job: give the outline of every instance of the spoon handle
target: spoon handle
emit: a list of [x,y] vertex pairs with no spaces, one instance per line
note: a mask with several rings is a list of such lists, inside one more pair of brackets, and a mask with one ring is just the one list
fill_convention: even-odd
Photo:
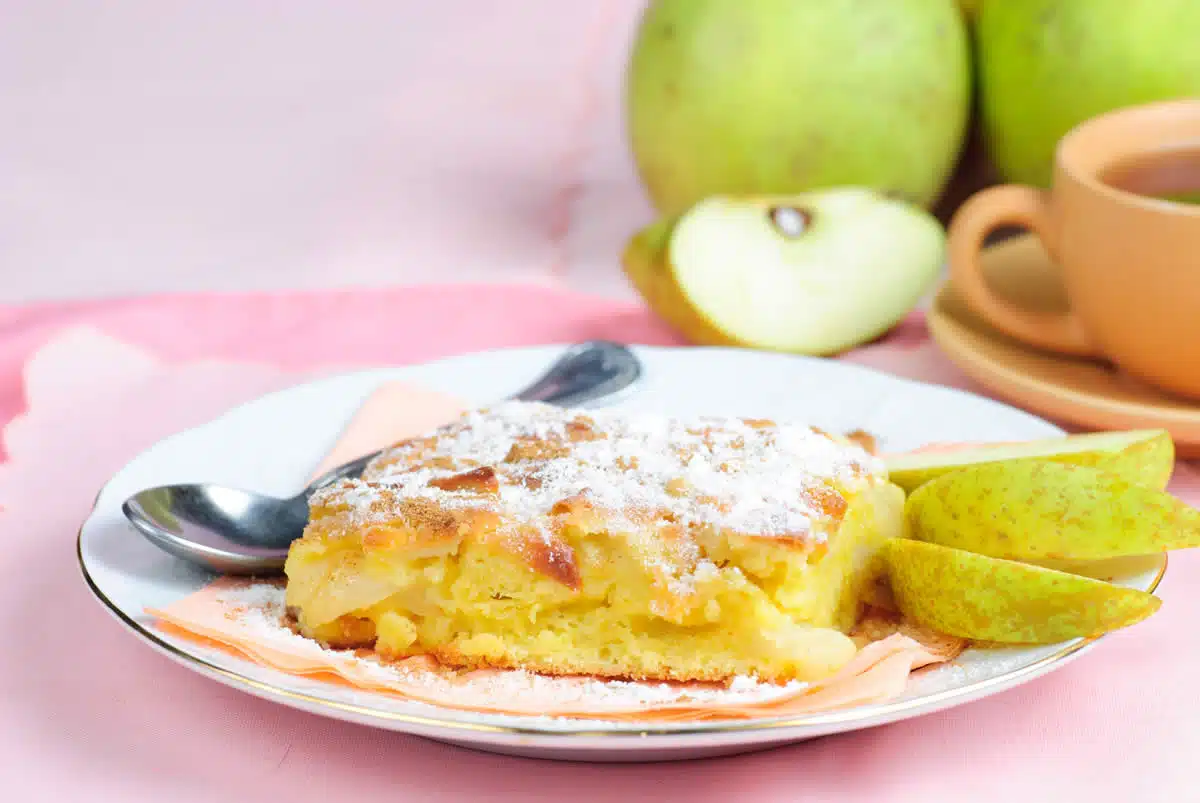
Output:
[[570,346],[541,378],[511,398],[521,401],[536,401],[566,407],[581,406],[613,395],[631,386],[641,377],[642,369],[639,361],[630,349],[623,345],[607,341],[593,340]]
[[[558,360],[536,381],[509,398],[520,401],[535,401],[566,407],[579,406],[612,396],[630,387],[640,379],[642,370],[640,362],[630,349],[623,345],[604,340],[594,340],[573,345],[561,354]],[[355,478],[361,475],[369,463],[390,447],[386,447],[336,467],[313,481],[304,492],[306,497],[321,488],[342,479]]]

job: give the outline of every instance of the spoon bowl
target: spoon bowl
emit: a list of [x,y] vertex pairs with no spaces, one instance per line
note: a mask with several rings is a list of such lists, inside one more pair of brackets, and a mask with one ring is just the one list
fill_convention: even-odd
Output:
[[[316,490],[340,479],[358,477],[382,450],[355,459],[326,473],[293,497],[279,498],[209,483],[178,484],[151,488],[139,492],[123,502],[122,511],[131,524],[154,545],[175,556],[223,574],[274,574],[282,570],[290,544],[301,536],[308,520],[308,499]],[[612,397],[630,388],[642,375],[637,357],[626,347],[605,341],[591,341],[568,348],[544,375],[512,399],[577,407]]]
[[183,484],[157,487],[139,492],[123,504],[123,512],[136,529],[154,544],[172,555],[226,574],[255,574],[282,570],[289,544],[302,534],[308,518],[308,506],[304,496],[279,499],[244,490],[206,484]]

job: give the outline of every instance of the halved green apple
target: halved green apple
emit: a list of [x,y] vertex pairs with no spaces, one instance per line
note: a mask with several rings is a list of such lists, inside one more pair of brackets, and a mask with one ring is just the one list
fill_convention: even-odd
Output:
[[899,610],[911,620],[942,633],[969,639],[1011,643],[1052,643],[1073,638],[1095,636],[1140,622],[1158,610],[1162,602],[1150,593],[1073,574],[908,539],[894,539],[887,544],[885,554],[892,591]]
[[984,444],[967,448],[911,452],[884,456],[890,480],[908,492],[948,472],[970,466],[1020,459],[1039,459],[1098,468],[1118,475],[1127,480],[1158,490],[1164,489],[1174,469],[1174,444],[1168,432],[1159,429],[1071,435],[1018,443]]
[[749,197],[715,196],[698,203],[677,219],[662,220],[633,237],[623,257],[624,271],[651,307],[692,341],[816,355],[836,353],[871,340],[896,324],[930,286],[943,262],[945,234],[936,219],[919,208],[863,188],[838,188],[796,195]]

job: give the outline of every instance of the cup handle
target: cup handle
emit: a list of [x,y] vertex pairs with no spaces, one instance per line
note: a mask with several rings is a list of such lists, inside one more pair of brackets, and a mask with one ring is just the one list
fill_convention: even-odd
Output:
[[971,309],[1000,331],[1035,347],[1076,356],[1095,356],[1098,352],[1088,339],[1080,321],[1074,312],[1046,313],[1023,309],[993,292],[987,283],[981,268],[980,255],[986,236],[1000,225],[1014,225],[1027,228],[1036,234],[1052,255],[1055,250],[1051,231],[1049,201],[1044,191],[1022,185],[1005,185],[985,189],[975,194],[958,209],[949,224],[947,250],[952,285]]

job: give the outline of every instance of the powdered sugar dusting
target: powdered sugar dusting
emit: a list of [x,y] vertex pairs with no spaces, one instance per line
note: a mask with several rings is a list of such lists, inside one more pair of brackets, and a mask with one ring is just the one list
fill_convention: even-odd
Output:
[[[838,441],[808,426],[730,418],[681,419],[607,411],[581,413],[535,403],[511,402],[474,412],[426,437],[399,444],[374,462],[361,480],[343,481],[319,492],[313,501],[349,507],[360,524],[393,518],[403,500],[425,499],[447,509],[470,508],[492,510],[511,520],[530,522],[552,514],[564,500],[577,500],[619,525],[650,521],[683,526],[713,526],[728,532],[821,541],[845,507],[842,494],[883,473],[882,464],[853,443]],[[479,480],[493,472],[497,486],[486,488],[479,484],[449,489],[429,484],[475,471]]]

